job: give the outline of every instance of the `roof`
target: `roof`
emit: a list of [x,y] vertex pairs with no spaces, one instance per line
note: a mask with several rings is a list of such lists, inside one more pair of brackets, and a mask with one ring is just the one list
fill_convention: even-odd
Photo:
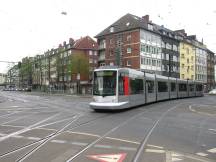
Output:
[[[101,36],[107,35],[111,33],[117,33],[120,32],[134,29],[138,29],[140,28],[148,30],[148,23],[152,23],[150,22],[152,21],[146,22],[144,19],[134,15],[128,13],[128,14],[125,15],[109,26],[104,30],[95,36],[97,38]],[[112,32],[110,30],[112,26],[114,29],[114,31]],[[154,31],[152,32],[156,32],[158,31]]]
[[73,44],[73,48],[78,49],[87,49],[98,50],[98,46],[97,42],[92,39],[91,37],[87,36],[85,37],[83,37],[75,41],[74,46]]

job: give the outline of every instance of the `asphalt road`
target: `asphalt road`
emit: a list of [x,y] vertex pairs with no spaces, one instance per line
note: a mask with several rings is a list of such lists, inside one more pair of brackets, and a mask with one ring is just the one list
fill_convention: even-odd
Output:
[[61,95],[47,95],[40,93],[2,92],[0,94],[0,162],[11,162],[15,161],[34,162],[95,162],[99,161],[104,162],[177,162],[216,162],[216,96],[209,96],[168,101],[156,103],[120,112],[95,112],[88,107],[88,103],[92,100],[90,97],[69,96]]

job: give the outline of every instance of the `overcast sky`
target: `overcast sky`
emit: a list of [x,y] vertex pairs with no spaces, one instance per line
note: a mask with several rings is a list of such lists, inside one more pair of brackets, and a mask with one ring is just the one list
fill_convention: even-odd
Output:
[[[199,40],[203,38],[204,42],[210,50],[216,52],[216,0],[5,0],[0,2],[0,61],[20,61],[24,57],[29,56],[33,56],[37,54],[41,54],[47,50],[57,46],[64,41],[68,41],[70,37],[76,39],[88,35],[93,37],[121,17],[128,13],[130,13],[140,17],[149,14],[152,21],[157,24],[162,25],[170,29],[175,30],[184,28],[189,35],[196,34]],[[0,62],[0,72],[6,72],[8,64],[2,63]],[[65,11],[68,14],[60,14]]]

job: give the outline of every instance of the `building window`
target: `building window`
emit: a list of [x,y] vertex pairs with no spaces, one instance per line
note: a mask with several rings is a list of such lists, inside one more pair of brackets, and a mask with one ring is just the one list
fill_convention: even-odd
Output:
[[189,59],[187,59],[187,63],[189,63]]
[[156,60],[152,60],[152,66],[156,66]]
[[184,64],[182,64],[182,68],[184,68]]
[[131,60],[127,60],[127,66],[131,66]]
[[90,50],[89,53],[89,55],[92,55],[93,53],[94,52]]
[[114,32],[114,27],[110,27],[110,31],[111,33]]
[[113,43],[113,39],[111,37],[110,41],[110,45],[114,44]]
[[127,53],[131,53],[131,51],[132,51],[130,47],[127,48]]
[[127,35],[127,41],[130,42],[131,40],[131,35]]
[[181,58],[185,58],[183,53],[182,55],[181,53]]
[[184,79],[184,74],[182,74],[182,79]]
[[186,49],[187,54],[189,54],[189,48]]

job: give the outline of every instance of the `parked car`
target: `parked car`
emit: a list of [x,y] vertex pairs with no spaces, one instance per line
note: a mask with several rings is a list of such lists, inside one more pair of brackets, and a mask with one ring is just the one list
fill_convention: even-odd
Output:
[[216,95],[216,89],[214,89],[210,91],[209,94],[210,95]]

